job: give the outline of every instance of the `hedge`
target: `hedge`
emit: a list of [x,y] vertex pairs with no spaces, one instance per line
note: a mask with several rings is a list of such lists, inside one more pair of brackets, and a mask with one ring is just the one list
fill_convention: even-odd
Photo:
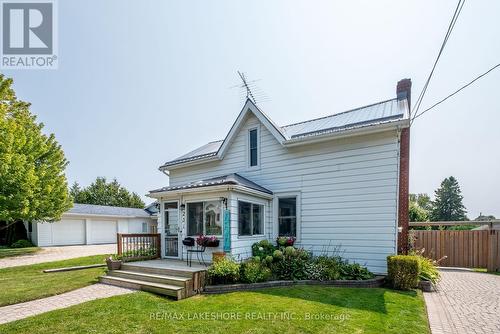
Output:
[[407,290],[417,287],[419,282],[420,266],[420,261],[418,257],[410,255],[395,255],[387,257],[388,273],[387,279],[394,289]]

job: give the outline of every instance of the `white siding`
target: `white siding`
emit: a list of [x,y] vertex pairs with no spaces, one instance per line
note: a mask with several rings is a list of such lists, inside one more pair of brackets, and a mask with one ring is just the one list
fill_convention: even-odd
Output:
[[[249,168],[247,164],[247,141],[248,129],[259,125],[257,118],[250,114],[223,160],[170,170],[170,185],[177,185],[196,180],[232,173],[237,173],[276,193],[285,192],[300,192],[301,206],[298,211],[301,215],[300,245],[317,253],[326,249],[330,251],[337,250],[346,258],[366,265],[373,271],[382,273],[386,271],[386,256],[396,252],[398,161],[399,147],[397,133],[392,131],[366,136],[354,137],[304,146],[289,148],[282,147],[264,126],[260,126],[260,168]],[[274,238],[276,234],[276,217],[269,211],[267,224],[270,238]],[[237,209],[232,199],[231,204],[232,222],[236,221]],[[251,243],[236,240],[249,252]],[[237,249],[236,254],[243,254],[244,250]]]

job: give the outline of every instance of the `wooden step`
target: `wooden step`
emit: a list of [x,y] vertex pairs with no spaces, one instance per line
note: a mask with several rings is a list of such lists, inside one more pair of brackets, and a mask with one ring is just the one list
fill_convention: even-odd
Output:
[[187,289],[190,285],[191,278],[178,276],[166,275],[151,274],[142,272],[138,272],[121,270],[113,270],[108,272],[108,276],[113,276],[143,281],[163,284],[179,286],[183,287]]
[[114,276],[101,276],[99,279],[101,283],[134,289],[146,291],[169,296],[173,297],[179,300],[186,297],[185,288],[180,286],[165,284],[151,282]]
[[160,268],[141,266],[125,263],[121,264],[121,270],[126,271],[130,271],[143,273],[160,275],[171,276],[176,276],[181,277],[192,278],[194,273],[204,271],[206,270],[191,270],[180,268],[181,269],[173,268]]

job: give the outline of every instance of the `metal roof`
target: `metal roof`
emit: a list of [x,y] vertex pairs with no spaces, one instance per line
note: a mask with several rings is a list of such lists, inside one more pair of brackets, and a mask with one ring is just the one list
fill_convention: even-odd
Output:
[[[398,99],[399,98],[392,99],[361,107],[347,111],[323,117],[302,122],[292,124],[277,128],[285,137],[286,140],[291,140],[339,132],[359,128],[379,125],[402,120],[408,117],[408,112],[409,108],[406,98]],[[209,157],[215,156],[223,143],[223,140],[209,143],[173,160],[165,163],[161,168],[186,162],[189,162]]]
[[407,109],[407,99],[393,99],[362,107],[336,114],[320,118],[284,126],[282,130],[289,139],[293,139],[302,137],[318,135],[331,132],[336,132],[358,127],[371,126],[393,121],[402,120]]
[[150,217],[149,213],[143,209],[137,208],[122,207],[106,206],[100,205],[82,204],[74,203],[73,207],[65,213],[76,214],[89,214],[94,215],[117,216],[142,217]]
[[206,144],[192,151],[173,160],[165,163],[162,167],[173,165],[185,162],[192,161],[212,156],[216,155],[219,149],[223,142],[223,139],[218,141],[214,141]]
[[225,175],[198,181],[187,183],[182,185],[165,187],[158,189],[150,191],[152,193],[164,192],[181,190],[214,186],[225,185],[237,185],[262,192],[270,194],[273,193],[269,190],[235,173]]

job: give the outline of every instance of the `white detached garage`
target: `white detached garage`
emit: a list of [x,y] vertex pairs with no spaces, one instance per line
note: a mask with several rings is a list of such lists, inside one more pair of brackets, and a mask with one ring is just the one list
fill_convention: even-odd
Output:
[[156,214],[150,210],[139,209],[135,208],[117,207],[83,204],[74,204],[73,208],[64,213],[60,221],[52,222],[40,222],[32,225],[31,238],[33,243],[39,246],[53,246],[116,243],[116,237],[117,233],[151,233],[156,232],[157,218]]

